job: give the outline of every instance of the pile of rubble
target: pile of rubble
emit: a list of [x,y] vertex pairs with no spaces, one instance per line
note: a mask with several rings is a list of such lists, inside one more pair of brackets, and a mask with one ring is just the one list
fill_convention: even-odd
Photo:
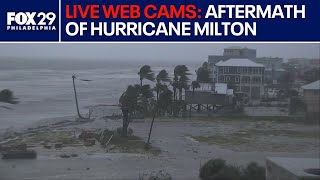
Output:
[[34,159],[37,157],[37,153],[33,150],[29,150],[27,149],[27,145],[24,143],[21,144],[8,146],[0,145],[0,151],[2,155],[2,159]]

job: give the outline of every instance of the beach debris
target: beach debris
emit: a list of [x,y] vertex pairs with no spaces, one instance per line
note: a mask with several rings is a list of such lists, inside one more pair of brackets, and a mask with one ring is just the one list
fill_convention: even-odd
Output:
[[53,148],[52,147],[52,145],[44,145],[44,148],[49,149]]
[[91,146],[95,145],[95,141],[96,141],[95,139],[97,136],[95,132],[86,130],[83,130],[79,136],[79,139],[84,141],[84,145],[87,146]]
[[0,145],[0,152],[3,151],[3,152],[10,151],[26,151],[27,149],[27,144],[23,143],[19,144],[13,145],[3,146],[5,145]]
[[83,130],[79,136],[79,139],[85,141],[88,139],[96,138],[96,135],[94,131],[84,130]]
[[36,151],[32,150],[23,150],[25,151],[17,150],[13,150],[11,151],[7,151],[2,153],[2,159],[34,159],[38,156],[37,155]]
[[107,130],[109,129],[105,129],[101,131],[100,132],[97,136],[96,138],[100,144],[100,146],[101,144],[104,148],[108,142],[109,143],[111,139],[114,134],[114,132],[112,131]]
[[63,145],[62,143],[56,143],[54,146],[55,149],[62,149]]
[[78,154],[63,154],[59,155],[59,157],[64,158],[78,157]]
[[71,154],[71,157],[78,157],[78,154]]
[[63,158],[70,158],[72,156],[65,154],[61,154],[60,157]]
[[94,146],[95,144],[95,142],[96,140],[92,138],[93,139],[86,139],[88,140],[84,141],[84,145],[87,146]]

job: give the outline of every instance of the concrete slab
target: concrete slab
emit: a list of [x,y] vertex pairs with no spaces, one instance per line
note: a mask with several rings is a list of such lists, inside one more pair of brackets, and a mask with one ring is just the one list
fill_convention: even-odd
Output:
[[274,157],[271,157],[267,158],[267,165],[266,163],[267,170],[266,179],[269,180],[320,180],[320,175],[311,174],[306,172],[306,170],[311,169],[320,169],[320,159],[314,158],[290,158]]

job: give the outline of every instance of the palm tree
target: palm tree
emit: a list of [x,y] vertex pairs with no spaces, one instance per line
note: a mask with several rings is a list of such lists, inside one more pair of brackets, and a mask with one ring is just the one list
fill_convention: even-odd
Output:
[[190,75],[189,70],[185,65],[177,65],[174,70],[174,80],[176,83],[176,87],[179,91],[179,99],[181,102],[182,98],[182,90],[188,88],[188,84],[189,80],[188,75]]
[[141,108],[142,108],[141,111],[146,115],[148,115],[150,112],[152,100],[155,100],[153,99],[154,97],[153,91],[150,86],[151,85],[146,84],[141,87],[138,85],[136,85],[136,88],[139,89],[139,95],[138,102]]
[[192,87],[192,98],[190,108],[190,113],[189,111],[190,114],[189,115],[191,116],[192,102],[193,102],[194,94],[195,89],[200,88],[200,83],[197,81],[192,81],[191,85]]
[[[17,98],[15,98],[13,93],[12,91],[8,89],[3,89],[5,90],[0,91],[0,102],[2,102],[12,104],[16,104],[18,103]],[[0,106],[1,107],[8,109],[9,109],[13,110],[11,108],[4,106]]]
[[159,97],[159,93],[167,88],[168,87],[161,83],[170,82],[170,79],[168,74],[166,70],[161,70],[156,77],[156,81],[157,81],[155,89],[156,89],[157,100],[158,102]]
[[174,75],[173,82],[171,84],[173,88],[173,94],[174,92],[173,97],[175,102],[177,99],[177,92],[176,92],[178,85],[178,80],[179,80],[177,75]]
[[157,81],[155,89],[156,89],[156,99],[157,97],[156,106],[154,108],[153,112],[153,116],[149,132],[148,139],[146,146],[147,150],[149,148],[149,144],[152,131],[154,122],[156,115],[159,111],[160,110],[159,105],[159,93],[162,92],[167,91],[168,89],[168,87],[164,84],[161,83],[164,82],[170,82],[170,79],[166,70],[161,70],[157,76],[156,77],[156,81]]
[[159,95],[158,105],[160,113],[163,112],[164,112],[164,113],[169,111],[171,106],[172,106],[173,92],[170,90],[168,88],[165,84],[164,86],[166,87],[162,89]]
[[182,101],[182,93],[183,89],[188,90],[189,88],[188,81],[189,83],[189,78],[186,76],[180,76],[178,85],[179,93],[179,101]]
[[170,82],[170,78],[166,70],[161,70],[156,77],[157,82]]
[[195,89],[200,88],[200,83],[197,81],[192,81],[191,87],[192,85],[193,95],[195,90]]
[[149,65],[143,65],[145,66],[141,67],[139,72],[138,73],[139,77],[140,75],[140,84],[141,88],[142,86],[143,79],[146,79],[150,81],[154,81],[155,77],[154,79],[154,74]]
[[140,88],[139,86],[135,86],[129,85],[131,86],[128,86],[126,91],[122,94],[119,100],[119,105],[122,111],[123,115],[123,120],[122,135],[123,137],[127,137],[127,131],[129,124],[130,120],[129,118],[130,114],[139,109],[138,101],[140,92]]

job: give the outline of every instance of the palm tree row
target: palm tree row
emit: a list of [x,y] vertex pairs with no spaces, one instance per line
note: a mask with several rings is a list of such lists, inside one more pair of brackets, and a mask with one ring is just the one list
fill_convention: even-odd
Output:
[[[130,121],[131,116],[136,113],[141,113],[146,116],[152,116],[154,121],[155,115],[176,114],[183,109],[181,105],[183,89],[189,89],[189,81],[188,75],[191,75],[188,68],[184,65],[179,65],[175,67],[174,72],[174,77],[172,81],[168,73],[166,70],[161,70],[156,76],[149,65],[143,65],[138,73],[140,82],[140,85],[132,85],[128,86],[127,90],[123,93],[119,100],[119,104],[123,114],[123,128],[124,136],[126,136],[126,130]],[[152,82],[156,81],[155,87],[151,88],[149,84],[143,84],[144,80],[148,80]],[[177,99],[177,89],[179,92],[179,102]]]
[[[132,85],[128,86],[127,90],[123,93],[119,100],[119,105],[122,111],[123,115],[123,136],[127,136],[127,129],[130,122],[130,118],[136,113],[141,113],[145,116],[152,116],[152,121],[150,129],[148,141],[148,146],[151,133],[154,120],[156,116],[163,116],[167,114],[175,116],[181,112],[186,110],[186,105],[183,99],[183,90],[187,90],[190,88],[190,80],[188,76],[192,75],[186,65],[177,65],[174,69],[173,78],[172,80],[166,70],[161,70],[156,76],[149,65],[145,65],[141,67],[138,73],[140,82],[140,85]],[[199,82],[208,83],[210,80],[209,75],[208,64],[204,63],[197,71],[197,81],[193,81],[191,84],[192,89],[194,94],[195,89],[200,87]],[[148,84],[143,84],[145,79],[152,82],[156,82],[154,89]]]

